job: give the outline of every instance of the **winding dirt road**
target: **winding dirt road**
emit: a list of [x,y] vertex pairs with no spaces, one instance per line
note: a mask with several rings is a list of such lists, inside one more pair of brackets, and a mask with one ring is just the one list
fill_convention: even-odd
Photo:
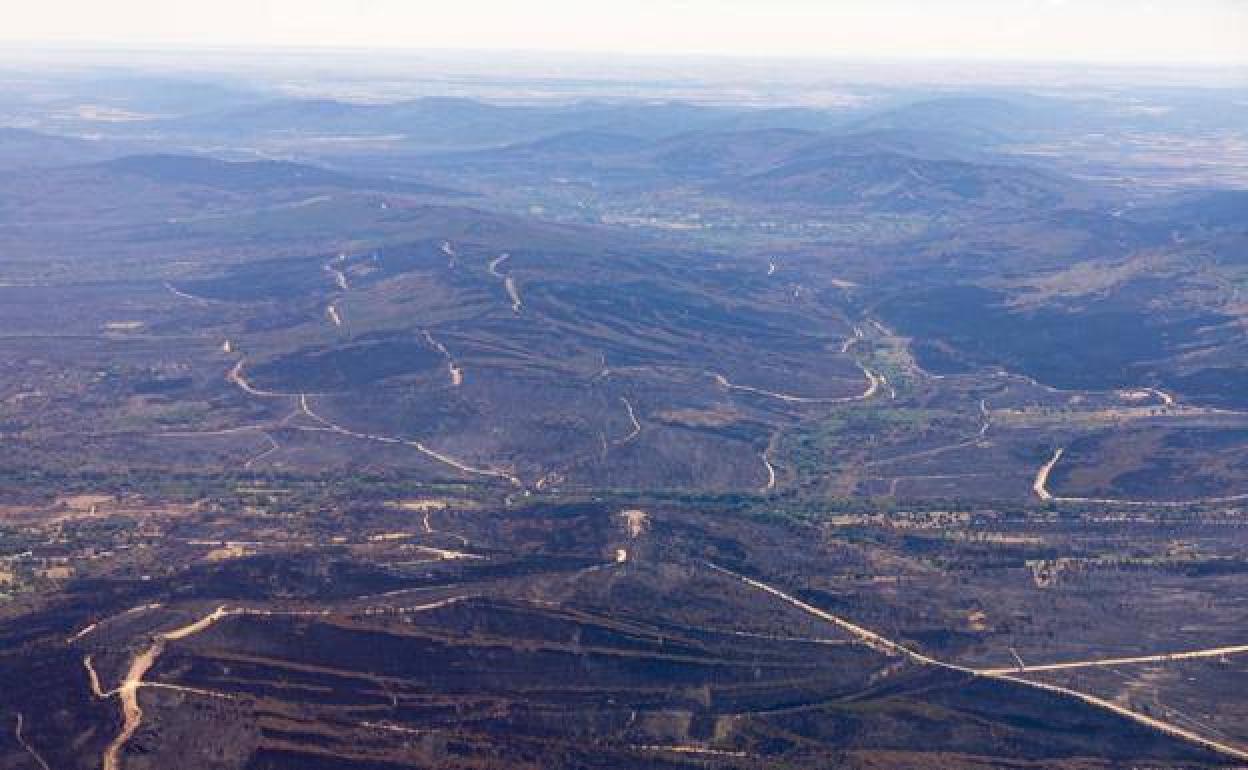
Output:
[[[980,411],[984,419],[977,433],[968,439],[954,443],[866,462],[864,467],[877,467],[901,461],[933,456],[963,448],[977,445],[984,440],[992,424],[990,413],[987,409],[985,400],[981,399],[980,406]],[[971,474],[958,474],[954,477]],[[941,478],[939,476],[926,478]]]
[[445,345],[435,339],[429,330],[422,330],[424,336],[429,345],[439,352],[447,361],[448,372],[451,379],[452,386],[457,387],[462,385],[464,376],[462,368],[460,368]]
[[1064,448],[1058,448],[1047,462],[1038,470],[1034,479],[1032,487],[1035,494],[1043,501],[1050,501],[1055,498],[1047,489],[1048,480],[1052,471],[1061,458],[1064,452]]
[[719,386],[728,389],[751,393],[791,403],[827,404],[844,403],[871,399],[879,390],[884,378],[877,375],[860,363],[858,365],[867,380],[867,387],[860,395],[841,397],[813,397],[799,396],[777,392],[751,386],[742,385],[731,382],[724,375],[711,371],[707,371],[706,375],[714,379]]
[[258,388],[251,385],[244,376],[245,358],[240,358],[226,375],[227,381],[237,386],[249,395],[268,398],[281,397],[294,397],[298,394],[274,392]]
[[[1108,711],[1155,730],[1239,761],[1248,761],[1248,749],[1213,739],[1178,725],[1137,712],[1106,699],[1073,689],[1023,678],[1017,675],[1019,669],[976,669],[939,660],[910,649],[863,627],[813,606],[779,589],[709,562],[705,562],[711,569],[779,598],[813,616],[841,628],[862,644],[888,655],[903,656],[917,664],[932,666],[973,676],[1008,682],[1072,698]],[[1225,650],[1240,650],[1237,647],[1176,654],[1188,656],[1183,658],[1173,657],[1174,653],[1157,656],[1142,656],[1138,662],[1161,662],[1199,657],[1211,657]],[[1083,665],[1097,665],[1096,661],[1082,661]],[[1069,664],[1057,664],[1072,668],[1078,666]],[[1030,670],[1047,670],[1033,666]]]
[[983,669],[980,673],[989,674],[1014,674],[1055,671],[1096,667],[1109,667],[1138,664],[1161,663],[1212,658],[1219,658],[1240,655],[1248,653],[1248,645],[1236,645],[1222,647],[1160,654],[1086,660],[1032,665],[1021,664],[1011,668]]
[[321,424],[324,428],[299,428],[299,430],[323,430],[359,439],[408,446],[416,449],[427,456],[467,474],[504,479],[520,489],[524,489],[525,485],[517,476],[504,471],[472,466],[428,447],[421,442],[395,437],[367,434],[354,431],[332,422],[313,411],[305,393],[299,396],[299,407],[305,415]]
[[613,442],[617,445],[623,445],[628,443],[634,439],[640,434],[642,427],[629,400],[624,397],[619,397],[625,407],[632,426],[631,432],[626,436]]
[[284,616],[324,617],[330,614],[329,610],[293,611],[278,611],[243,608],[228,609],[223,604],[199,619],[182,627],[155,635],[151,644],[133,659],[120,685],[111,691],[104,692],[89,655],[83,660],[92,693],[98,698],[105,699],[117,696],[121,704],[123,722],[121,730],[105,750],[102,760],[103,770],[122,770],[121,754],[126,744],[138,730],[144,713],[138,701],[141,688],[147,687],[222,698],[234,698],[229,694],[170,684],[145,682],[144,678],[161,656],[167,643],[188,638],[202,632],[221,620],[233,616],[250,615],[267,617]]
[[490,262],[488,268],[488,272],[495,277],[503,280],[505,289],[512,304],[513,313],[520,314],[523,305],[518,288],[513,276],[509,273],[500,273],[497,268],[504,262],[510,258],[510,253],[504,253]]
[[133,736],[140,726],[143,714],[139,701],[139,691],[143,684],[144,677],[160,657],[167,642],[185,638],[198,633],[230,614],[222,605],[202,618],[178,629],[157,635],[151,645],[133,659],[121,684],[115,690],[102,694],[99,679],[90,663],[90,657],[83,658],[90,677],[92,690],[99,697],[118,696],[121,703],[123,722],[122,729],[106,749],[103,756],[103,770],[121,770],[121,753],[125,745]]
[[1133,506],[1184,507],[1194,505],[1221,504],[1248,501],[1248,493],[1228,496],[1182,500],[1158,501],[1123,499],[1058,496],[1052,494],[1047,488],[1050,475],[1064,454],[1066,448],[1058,448],[1050,459],[1037,472],[1033,482],[1033,491],[1038,498],[1046,502],[1085,504],[1103,504]]

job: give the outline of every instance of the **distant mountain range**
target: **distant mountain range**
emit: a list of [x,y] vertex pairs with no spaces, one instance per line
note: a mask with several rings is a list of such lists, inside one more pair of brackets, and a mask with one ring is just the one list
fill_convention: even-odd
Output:
[[237,192],[262,192],[279,188],[328,187],[414,194],[456,194],[451,190],[418,183],[358,177],[307,164],[273,160],[251,161],[227,161],[206,157],[169,154],[127,156],[97,164],[94,168],[106,174],[135,175],[161,184],[196,185]]
[[50,134],[22,128],[0,127],[0,169],[19,169],[42,168],[92,162],[115,156],[124,152],[110,144]]
[[174,132],[226,136],[254,136],[268,132],[325,136],[400,135],[406,144],[436,148],[503,146],[569,132],[612,133],[652,139],[698,130],[762,127],[796,127],[819,130],[832,128],[845,120],[836,114],[812,109],[756,109],[713,107],[677,102],[622,104],[584,102],[562,105],[496,105],[473,100],[436,97],[380,105],[347,103],[338,101],[282,99],[164,122],[162,129]]
[[[602,130],[578,130],[492,149],[427,155],[422,160],[423,167],[494,180],[534,179],[553,173],[592,179],[602,184],[695,185],[708,194],[744,201],[829,206],[876,204],[893,211],[951,203],[1001,208],[1057,204],[1086,186],[1055,173],[1031,169],[987,149],[980,125],[960,126],[947,121],[941,129],[930,131],[890,126],[895,120],[880,118],[880,129],[858,124],[850,130],[820,131],[798,128],[751,128],[698,130],[655,139]],[[1013,113],[1007,108],[992,110],[971,101],[977,112],[987,111],[999,117]]]

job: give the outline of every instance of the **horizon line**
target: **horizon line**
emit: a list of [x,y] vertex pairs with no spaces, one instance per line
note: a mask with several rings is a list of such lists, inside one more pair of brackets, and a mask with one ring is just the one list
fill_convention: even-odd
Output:
[[11,50],[0,54],[0,62],[17,47],[27,52],[68,53],[124,53],[128,52],[186,54],[283,52],[288,54],[337,52],[342,54],[443,55],[537,56],[588,59],[616,59],[623,57],[639,61],[697,60],[741,63],[788,62],[816,63],[825,62],[914,65],[923,64],[970,65],[1005,64],[1015,66],[1064,67],[1095,67],[1107,70],[1171,69],[1176,70],[1213,70],[1228,67],[1242,70],[1248,76],[1248,56],[1241,59],[1181,60],[1128,60],[957,55],[931,55],[909,56],[892,52],[879,54],[754,53],[748,54],[717,51],[667,51],[608,49],[568,49],[489,47],[376,45],[327,43],[184,41],[143,41],[0,38]]

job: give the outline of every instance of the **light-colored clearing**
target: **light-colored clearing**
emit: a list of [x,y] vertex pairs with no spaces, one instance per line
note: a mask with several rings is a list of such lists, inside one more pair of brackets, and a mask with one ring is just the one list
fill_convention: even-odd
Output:
[[745,752],[737,751],[714,749],[689,745],[671,745],[667,746],[655,745],[641,745],[633,748],[641,751],[658,752],[666,752],[684,754],[690,754],[725,757],[743,758],[748,756]]
[[387,504],[402,510],[424,513],[424,512],[435,511],[446,509],[449,505],[448,500],[440,499],[428,498],[430,499],[419,499],[393,502]]
[[240,544],[229,544],[223,547],[213,549],[204,555],[204,559],[209,562],[218,562],[231,560],[245,557],[253,554],[254,550]]
[[649,528],[650,520],[649,514],[646,511],[638,509],[631,509],[620,512],[618,515],[624,520],[625,529],[630,538],[636,538],[640,536]]
[[112,321],[104,324],[104,328],[108,331],[136,331],[141,329],[145,326],[145,322],[141,321]]

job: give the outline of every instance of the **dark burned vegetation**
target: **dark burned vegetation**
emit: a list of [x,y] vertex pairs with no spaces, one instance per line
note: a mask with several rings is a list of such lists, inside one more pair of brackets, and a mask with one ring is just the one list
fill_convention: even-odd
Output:
[[[856,107],[770,109],[666,103],[487,104],[458,98],[375,104],[201,93],[219,109],[162,116],[169,93],[90,144],[50,135],[84,112],[64,102],[23,118],[49,130],[0,136],[0,356],[0,591],[0,766],[86,769],[541,768],[1222,767],[1248,758],[1244,615],[1248,437],[1242,228],[1233,193],[1168,195],[1210,168],[1197,162],[1184,178],[1129,153],[1234,134],[1215,110],[1132,115],[1167,92],[1108,91],[1078,102],[1026,94],[916,101],[883,88]],[[17,165],[3,141],[43,147],[61,163]],[[1117,148],[1106,162],[1090,129]]]
[[346,391],[375,384],[394,377],[428,374],[443,364],[443,357],[421,341],[393,335],[379,335],[374,337],[363,337],[350,345],[299,350],[258,364],[251,369],[255,382],[268,389],[289,392]]

